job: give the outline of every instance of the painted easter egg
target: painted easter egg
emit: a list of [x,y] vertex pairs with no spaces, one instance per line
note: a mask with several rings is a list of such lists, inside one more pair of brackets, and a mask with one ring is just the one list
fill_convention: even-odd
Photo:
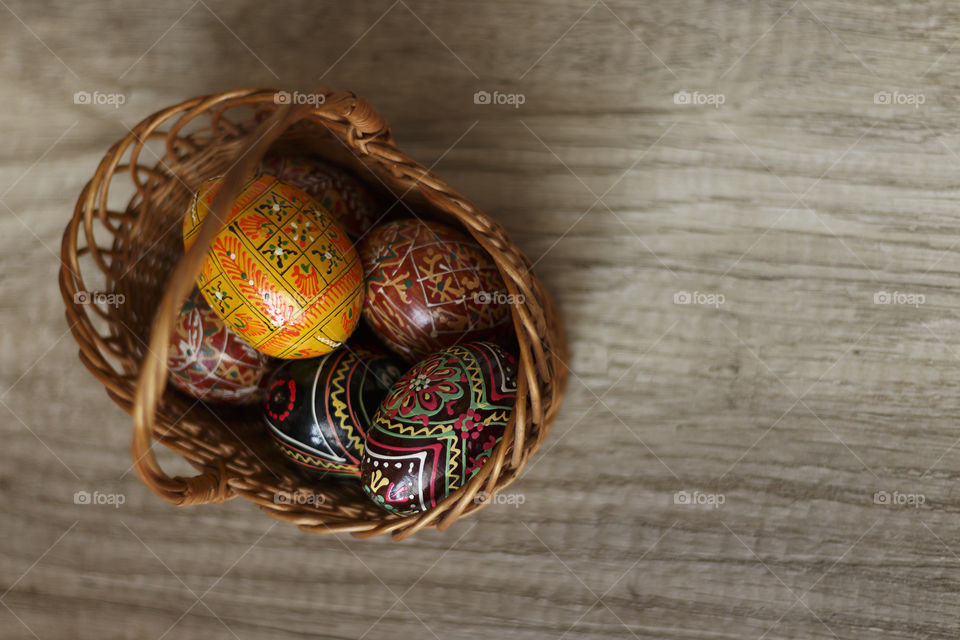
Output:
[[269,381],[264,413],[266,424],[277,446],[289,458],[305,469],[319,474],[346,477],[359,477],[359,467],[367,432],[380,403],[405,368],[401,360],[371,346],[357,345],[352,342],[335,351],[319,358],[286,362],[274,372]]
[[361,466],[363,489],[372,500],[388,511],[402,516],[427,511],[464,484],[479,470],[503,435],[516,399],[516,373],[514,357],[497,345],[489,342],[478,342],[446,348],[415,365],[398,380],[381,404],[369,432]]
[[195,289],[183,306],[175,323],[169,344],[167,361],[171,383],[182,391],[202,400],[235,404],[247,404],[261,401],[265,395],[263,385],[268,368],[269,358],[251,347],[238,337],[209,307],[199,291]]
[[[363,301],[363,277],[358,255],[346,233],[316,201],[302,191],[268,174],[257,174],[249,179],[230,210],[227,226],[216,236],[197,281],[200,290],[214,311],[251,346],[271,356],[292,359],[315,357],[332,351],[348,338],[358,322]],[[184,221],[184,244],[189,249],[198,234],[200,225],[222,184],[221,178],[213,178],[201,186]]]
[[375,225],[385,210],[361,181],[345,170],[316,158],[308,156],[290,156],[279,154],[270,154],[262,161],[261,167],[265,172],[275,176],[299,188],[319,202],[330,213],[352,237],[361,237]]
[[363,314],[369,325],[386,345],[412,363],[444,347],[462,342],[499,339],[510,327],[509,296],[494,262],[479,244],[460,231],[439,223],[414,219],[405,219],[379,225],[361,242],[360,251],[366,282],[366,290]]

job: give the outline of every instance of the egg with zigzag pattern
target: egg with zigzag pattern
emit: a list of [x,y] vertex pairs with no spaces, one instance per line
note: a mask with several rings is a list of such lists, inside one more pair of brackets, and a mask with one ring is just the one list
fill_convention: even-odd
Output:
[[335,477],[358,477],[360,462],[368,429],[380,402],[403,371],[403,362],[371,345],[355,344],[351,342],[331,353],[318,358],[286,362],[274,372],[268,383],[264,415],[266,425],[276,445],[287,458],[312,474]]
[[490,457],[496,445],[501,441],[516,399],[516,369],[514,357],[496,344],[484,341],[449,347],[419,362],[399,379],[382,402],[369,431],[361,465],[363,489],[374,502],[391,513],[406,515],[427,511],[470,480]]

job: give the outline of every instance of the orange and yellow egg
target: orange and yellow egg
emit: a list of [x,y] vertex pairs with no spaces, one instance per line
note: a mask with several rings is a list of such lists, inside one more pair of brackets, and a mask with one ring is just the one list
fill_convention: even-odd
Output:
[[[315,357],[329,352],[341,345],[351,334],[359,321],[364,295],[363,273],[357,252],[345,231],[317,201],[299,189],[269,174],[259,173],[248,180],[230,210],[226,227],[216,236],[197,280],[198,287],[213,310],[245,341],[259,351],[273,357],[290,359]],[[198,234],[200,226],[222,185],[220,177],[203,183],[183,221],[184,246],[189,249]]]

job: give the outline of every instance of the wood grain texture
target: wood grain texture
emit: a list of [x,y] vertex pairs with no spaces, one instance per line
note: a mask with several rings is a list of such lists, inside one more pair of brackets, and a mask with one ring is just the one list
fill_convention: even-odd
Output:
[[[404,0],[366,3],[181,0],[161,4],[8,0],[0,6],[0,127],[6,134],[0,152],[0,633],[3,638],[166,638],[438,637],[730,639],[753,638],[956,638],[960,588],[958,401],[960,221],[958,214],[960,10],[949,2],[704,1],[672,3],[579,0],[481,3]],[[552,436],[508,493],[523,505],[495,504],[442,533],[422,532],[404,543],[302,534],[238,500],[217,506],[177,510],[151,495],[129,470],[130,422],[77,360],[56,282],[60,235],[78,194],[107,147],[145,115],[188,96],[254,84],[309,88],[321,83],[354,90],[378,106],[404,148],[501,221],[532,259],[564,311],[572,353],[570,388]],[[79,90],[123,93],[121,107],[73,104]],[[121,493],[122,506],[74,505],[75,491]],[[524,94],[522,106],[474,104],[479,90]],[[676,504],[683,490],[695,499],[722,505]],[[682,90],[698,101],[723,104],[676,104]],[[165,468],[187,471],[166,451]]]

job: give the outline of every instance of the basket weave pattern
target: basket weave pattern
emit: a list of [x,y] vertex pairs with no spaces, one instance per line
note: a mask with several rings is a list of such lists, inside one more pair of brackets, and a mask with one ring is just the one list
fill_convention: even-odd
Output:
[[[444,528],[487,503],[476,495],[492,495],[514,480],[547,435],[560,404],[566,379],[566,352],[560,316],[526,258],[510,240],[502,227],[397,147],[387,124],[366,100],[347,92],[317,91],[324,99],[320,105],[276,105],[274,88],[251,88],[195,98],[150,115],[110,148],[81,194],[63,237],[60,281],[68,322],[80,348],[80,360],[103,383],[111,399],[134,416],[133,459],[137,474],[150,489],[174,505],[204,504],[242,496],[272,516],[316,533],[348,531],[360,537],[389,533],[399,540],[425,527]],[[388,197],[403,214],[435,219],[463,228],[490,253],[515,301],[511,310],[519,347],[517,402],[503,439],[474,478],[431,511],[403,518],[391,516],[372,503],[356,485],[309,478],[287,464],[269,441],[257,411],[208,406],[166,389],[166,345],[175,317],[200,271],[200,264],[242,182],[269,149],[320,156],[350,169],[371,188]],[[185,254],[180,231],[183,213],[203,179],[224,174],[224,185],[192,249]],[[181,455],[200,472],[195,477],[169,476],[162,470],[150,446],[155,439]],[[88,279],[123,302],[115,305],[91,304],[81,298],[89,290],[80,267],[87,269]],[[118,183],[135,194],[126,206],[110,208],[110,190]]]

